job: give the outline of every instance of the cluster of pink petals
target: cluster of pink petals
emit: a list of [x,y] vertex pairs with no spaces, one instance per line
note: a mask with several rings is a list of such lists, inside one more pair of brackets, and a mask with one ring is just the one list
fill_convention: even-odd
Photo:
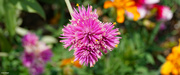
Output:
[[71,24],[69,24],[62,29],[63,33],[64,34],[60,34],[64,37],[59,37],[65,39],[60,41],[61,43],[62,41],[65,45],[64,46],[65,48],[70,47],[69,50],[69,51],[73,49],[75,50],[74,53],[75,57],[74,61],[79,60],[81,65],[84,63],[86,65],[90,64],[90,68],[91,67],[98,61],[98,58],[101,58],[102,54],[101,51],[102,51],[107,54],[107,50],[113,50],[114,47],[118,44],[119,44],[119,39],[122,37],[117,37],[120,33],[118,30],[118,28],[114,29],[113,30],[114,26],[112,23],[103,23],[98,20],[98,15],[96,14],[96,10],[94,11],[92,11],[92,6],[88,6],[87,10],[83,5],[82,8],[78,7],[79,13],[74,7],[74,13],[72,13],[73,18],[74,19],[70,20]]
[[48,60],[49,61],[51,59],[52,55],[51,49],[43,42],[39,41],[39,39],[36,35],[32,33],[29,33],[25,35],[22,39],[23,46],[25,50],[22,56],[22,61],[24,66],[27,67],[32,75],[38,75],[42,73],[44,69],[44,67]]
[[166,6],[160,5],[156,5],[158,4],[154,5],[153,4],[153,8],[156,8],[157,10],[157,15],[156,16],[157,20],[166,21],[171,20],[173,16],[173,14],[170,8]]
[[38,41],[39,38],[34,34],[30,33],[27,34],[29,35],[25,35],[22,40],[23,42],[22,41],[23,45],[24,46],[31,46],[35,45]]
[[162,30],[166,29],[165,22],[172,19],[173,15],[173,14],[169,7],[155,4],[154,6],[153,4],[153,8],[157,9],[156,18],[158,21],[162,21],[161,25],[160,26],[160,30]]
[[145,5],[152,5],[160,2],[160,0],[135,0],[136,4],[136,5],[140,6]]
[[[147,13],[148,15],[149,11],[155,8],[157,10],[156,14],[157,12],[156,17],[157,20],[166,21],[170,20],[172,18],[173,14],[169,7],[161,5],[156,4],[160,2],[160,0],[135,0],[137,8],[138,8],[138,12],[140,13],[140,18],[138,19],[141,19],[145,17]],[[131,19],[133,18],[133,14],[128,12],[127,13],[127,17]]]

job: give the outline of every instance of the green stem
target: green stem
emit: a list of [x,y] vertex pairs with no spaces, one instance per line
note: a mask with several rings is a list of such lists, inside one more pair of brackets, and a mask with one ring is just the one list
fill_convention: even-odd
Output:
[[65,0],[65,2],[70,13],[72,19],[73,19],[72,12],[73,14],[73,10],[69,0]]

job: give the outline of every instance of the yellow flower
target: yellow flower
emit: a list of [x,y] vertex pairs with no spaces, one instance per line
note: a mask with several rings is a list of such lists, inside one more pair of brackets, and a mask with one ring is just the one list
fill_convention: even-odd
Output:
[[[161,70],[161,74],[164,75],[168,75],[172,74],[175,75],[179,75],[180,73],[180,44],[179,45],[172,48],[172,53],[169,54],[166,59],[166,62],[162,65]],[[179,42],[180,43],[180,39]]]
[[135,1],[133,0],[116,0],[112,1],[105,1],[104,6],[105,9],[112,7],[115,7],[117,10],[117,18],[116,19],[118,23],[123,23],[124,22],[124,18],[125,10],[128,12],[132,13],[134,16],[134,20],[137,21],[140,16],[139,12],[137,10],[137,6],[136,8]]
[[83,67],[79,64],[79,61],[71,62],[74,60],[74,56],[73,58],[69,58],[65,59],[62,60],[60,66],[61,67],[68,65],[72,65],[78,68],[79,68]]

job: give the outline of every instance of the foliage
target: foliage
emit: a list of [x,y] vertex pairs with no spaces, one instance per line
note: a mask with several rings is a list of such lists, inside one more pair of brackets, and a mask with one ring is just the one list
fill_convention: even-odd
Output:
[[[124,23],[115,25],[115,27],[119,29],[122,34],[122,38],[120,43],[117,48],[116,48],[111,52],[109,52],[100,59],[98,61],[95,66],[91,68],[84,66],[82,68],[78,68],[72,65],[68,65],[64,67],[60,67],[61,62],[63,59],[72,58],[73,56],[73,51],[69,51],[63,47],[63,43],[57,42],[61,39],[58,38],[62,32],[63,25],[65,25],[69,22],[70,16],[66,6],[64,0],[0,0],[0,62],[0,75],[5,72],[7,72],[11,75],[11,74],[16,75],[26,75],[30,73],[27,68],[23,66],[21,60],[21,56],[24,50],[22,46],[21,37],[29,31],[37,34],[40,38],[40,40],[46,42],[51,48],[53,52],[53,56],[51,61],[47,64],[43,75],[61,75],[66,74],[66,72],[79,75],[95,75],[93,74],[102,75],[114,75],[118,74],[123,75],[156,75],[160,74],[161,64],[165,62],[165,54],[162,53],[167,49],[169,49],[176,44],[176,42],[171,44],[169,42],[167,47],[162,46],[162,43],[166,42],[166,39],[175,36],[175,29],[171,28],[161,31],[159,30],[160,26],[160,22],[155,20],[154,17],[143,19],[137,21],[133,21],[126,18]],[[108,9],[103,9],[103,4],[105,0],[71,0],[72,6],[75,7],[75,4],[78,3],[81,5],[88,6],[88,4],[93,6],[93,8],[101,8],[102,14],[99,19],[103,21],[105,17],[108,21],[115,22],[116,20],[114,12],[116,10],[112,8]],[[43,24],[38,26],[32,25],[34,29],[22,24],[27,24],[25,20],[34,19],[34,17],[27,19],[22,17],[23,14],[28,15],[32,13],[37,16],[42,20],[43,20]],[[161,0],[160,4],[168,6],[172,8],[175,13],[180,4],[179,0]],[[148,20],[155,24],[154,27],[149,27],[144,25],[144,20]],[[52,20],[54,16],[59,13],[61,15],[57,19],[57,24],[52,24],[50,20]],[[171,23],[167,22],[167,26],[171,27]],[[52,9],[47,11],[48,7]]]

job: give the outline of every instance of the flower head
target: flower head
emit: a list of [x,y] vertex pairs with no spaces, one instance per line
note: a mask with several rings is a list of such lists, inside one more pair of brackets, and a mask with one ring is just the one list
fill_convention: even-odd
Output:
[[155,7],[157,9],[157,13],[156,16],[157,20],[166,21],[171,20],[173,16],[173,14],[169,7],[160,5],[154,5],[154,9]]
[[[49,61],[52,56],[52,53],[50,49],[46,44],[42,42],[37,39],[38,38],[35,34],[31,33],[29,33],[22,38],[23,42],[23,45],[25,50],[22,56],[22,59],[23,65],[27,67],[32,75],[37,75],[42,73],[45,65],[47,61]],[[32,39],[31,37],[32,35]]]
[[39,39],[35,34],[31,33],[26,33],[28,34],[24,36],[22,40],[23,46],[28,46],[35,45]]
[[96,14],[96,10],[94,11],[92,11],[92,6],[88,6],[87,11],[83,5],[81,9],[80,6],[78,8],[79,12],[75,9],[74,8],[74,13],[72,13],[72,15],[74,19],[70,20],[71,24],[66,25],[68,26],[63,26],[66,28],[63,28],[63,34],[60,35],[64,36],[59,38],[65,38],[59,42],[64,42],[65,45],[63,46],[66,48],[70,46],[69,50],[75,49],[74,56],[75,54],[75,60],[73,61],[79,60],[81,65],[82,64],[85,63],[87,66],[89,62],[90,64],[91,68],[92,67],[98,59],[99,58],[100,58],[102,54],[100,50],[106,51],[105,52],[106,54],[107,50],[107,49],[112,50],[115,46],[115,45],[119,43],[118,40],[121,38],[115,36],[121,33],[118,32],[118,29],[113,29],[113,27],[114,27],[112,23],[103,23],[98,20],[98,15]]
[[132,13],[134,16],[133,20],[134,19],[136,22],[140,16],[140,15],[137,10],[137,7],[134,0],[114,0],[112,1],[105,1],[104,6],[105,9],[112,7],[115,7],[117,10],[117,19],[116,17],[117,22],[122,23],[124,22],[124,17],[125,11]]
[[[162,75],[166,74],[167,75],[172,73],[174,75],[178,75],[180,72],[179,68],[180,70],[180,44],[179,45],[172,48],[172,53],[169,54],[166,59],[166,62],[162,65],[161,70],[161,74],[164,74]],[[180,39],[179,42],[180,43]]]

